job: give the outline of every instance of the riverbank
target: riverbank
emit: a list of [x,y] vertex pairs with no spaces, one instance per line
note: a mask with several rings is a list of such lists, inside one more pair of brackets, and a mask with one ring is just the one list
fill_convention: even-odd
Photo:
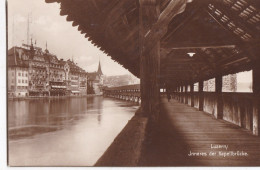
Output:
[[24,100],[39,99],[60,99],[73,98],[88,97],[98,96],[102,96],[103,95],[90,94],[89,95],[73,96],[36,96],[20,97],[8,97],[8,100]]
[[114,140],[113,142],[102,156],[96,163],[95,166],[137,166],[140,158],[143,143],[145,136],[146,128],[148,120],[146,117],[141,116],[141,114],[139,114],[140,110],[139,108],[135,114],[135,115],[127,124],[124,128]]

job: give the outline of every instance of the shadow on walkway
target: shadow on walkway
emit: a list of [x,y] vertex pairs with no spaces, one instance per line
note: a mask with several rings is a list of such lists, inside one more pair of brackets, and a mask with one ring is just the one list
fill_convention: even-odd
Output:
[[169,117],[168,112],[166,107],[161,107],[161,111],[158,125],[155,125],[149,122],[147,128],[147,134],[146,139],[144,143],[144,147],[139,164],[139,166],[186,166],[203,165],[199,161],[191,159],[188,155],[190,151],[188,145],[179,133],[172,123]]
[[[222,120],[218,120],[214,118],[209,114],[197,110],[184,104],[179,103],[175,100],[168,102],[163,97],[161,104],[161,111],[159,121],[157,125],[154,125],[149,122],[147,128],[146,138],[143,147],[141,158],[139,162],[139,166],[260,166],[260,138],[252,135],[239,127],[231,124]],[[242,152],[242,151],[248,153],[248,156],[224,156],[220,154],[220,152],[230,154],[230,152],[236,153],[237,151]],[[207,156],[188,156],[191,150],[193,152],[207,153]],[[211,147],[212,143],[214,145],[227,145],[229,149],[220,148],[216,149]],[[215,156],[208,156],[212,152],[216,152]]]

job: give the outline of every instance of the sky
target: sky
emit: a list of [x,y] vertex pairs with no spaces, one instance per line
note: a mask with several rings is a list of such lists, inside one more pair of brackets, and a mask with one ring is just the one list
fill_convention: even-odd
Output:
[[45,0],[8,0],[8,49],[15,45],[20,47],[23,43],[27,43],[27,26],[28,14],[30,14],[30,38],[32,38],[34,43],[36,39],[36,45],[44,50],[47,42],[47,46],[50,53],[57,55],[58,58],[69,59],[73,59],[81,67],[87,71],[91,72],[97,70],[99,58],[101,63],[103,73],[106,75],[115,75],[130,74],[130,72],[117,63],[112,60],[110,56],[108,56],[101,51],[93,45],[77,29],[77,27],[73,27],[71,22],[66,21],[66,16],[60,16],[60,5],[57,3],[45,3]]

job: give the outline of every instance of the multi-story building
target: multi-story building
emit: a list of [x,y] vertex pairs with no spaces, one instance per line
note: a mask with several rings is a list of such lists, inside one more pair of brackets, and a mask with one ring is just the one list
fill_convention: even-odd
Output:
[[68,83],[71,96],[72,95],[86,95],[87,93],[87,73],[82,69],[73,61],[68,60],[69,69],[70,69],[69,75],[69,79]]
[[12,47],[8,52],[8,96],[27,96],[29,95],[28,90],[28,82],[29,84],[28,75],[29,77],[28,70],[29,65],[28,62],[28,55],[27,55],[24,53],[23,53],[22,49],[17,47]]
[[66,89],[65,72],[64,63],[62,59],[60,60],[54,55],[49,53],[48,50],[45,50],[45,57],[48,62],[49,65],[48,66],[47,72],[49,84],[49,90],[50,96],[62,96],[66,95]]
[[59,60],[56,56],[50,53],[47,49],[43,52],[40,47],[34,47],[32,43],[29,47],[29,49],[20,47],[15,47],[11,48],[8,52],[8,95],[13,97],[34,96],[53,96],[76,95],[87,95],[87,73],[73,62],[69,60],[65,61],[62,59]]
[[[47,96],[49,95],[48,82],[48,62],[44,56],[41,48],[35,47],[34,48],[32,44],[29,51],[28,50],[29,56],[29,61],[28,59],[29,65],[29,88],[28,88],[30,97],[31,96]],[[23,50],[26,51],[26,49]]]

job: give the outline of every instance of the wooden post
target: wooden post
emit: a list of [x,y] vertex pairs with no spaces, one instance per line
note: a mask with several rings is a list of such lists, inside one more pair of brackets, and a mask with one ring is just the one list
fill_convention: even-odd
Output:
[[[159,111],[159,99],[160,95],[159,82],[159,75],[160,53],[160,40],[157,40],[154,44],[151,49],[147,49],[144,42],[145,36],[146,34],[152,26],[158,19],[160,12],[159,3],[155,0],[156,1],[144,0],[140,0],[139,13],[139,32],[140,66],[141,100],[141,106],[143,115],[147,116],[155,121],[158,119]],[[145,22],[142,21],[145,20]]]
[[176,98],[179,102],[179,96],[180,88],[181,87],[177,86]]
[[191,107],[194,107],[194,85],[192,82],[190,85],[190,91],[191,103]]
[[252,81],[253,89],[253,122],[253,134],[258,136],[260,132],[260,115],[259,117],[260,107],[259,109],[260,102],[259,97],[260,99],[260,70],[259,66],[260,62],[257,62],[253,68],[252,75],[253,73],[253,83]]
[[223,106],[222,91],[222,77],[223,76],[219,75],[217,77],[216,75],[215,84],[215,89],[217,100],[217,111],[215,117],[218,119],[223,119]]
[[183,103],[184,101],[183,96],[184,90],[183,85],[181,85],[181,89],[180,98],[180,102]]
[[181,102],[181,86],[178,86],[178,101]]
[[185,100],[185,104],[188,104],[188,85],[186,83],[185,88],[185,94],[184,92]]
[[202,111],[203,111],[204,98],[203,91],[203,81],[199,81],[199,110]]

